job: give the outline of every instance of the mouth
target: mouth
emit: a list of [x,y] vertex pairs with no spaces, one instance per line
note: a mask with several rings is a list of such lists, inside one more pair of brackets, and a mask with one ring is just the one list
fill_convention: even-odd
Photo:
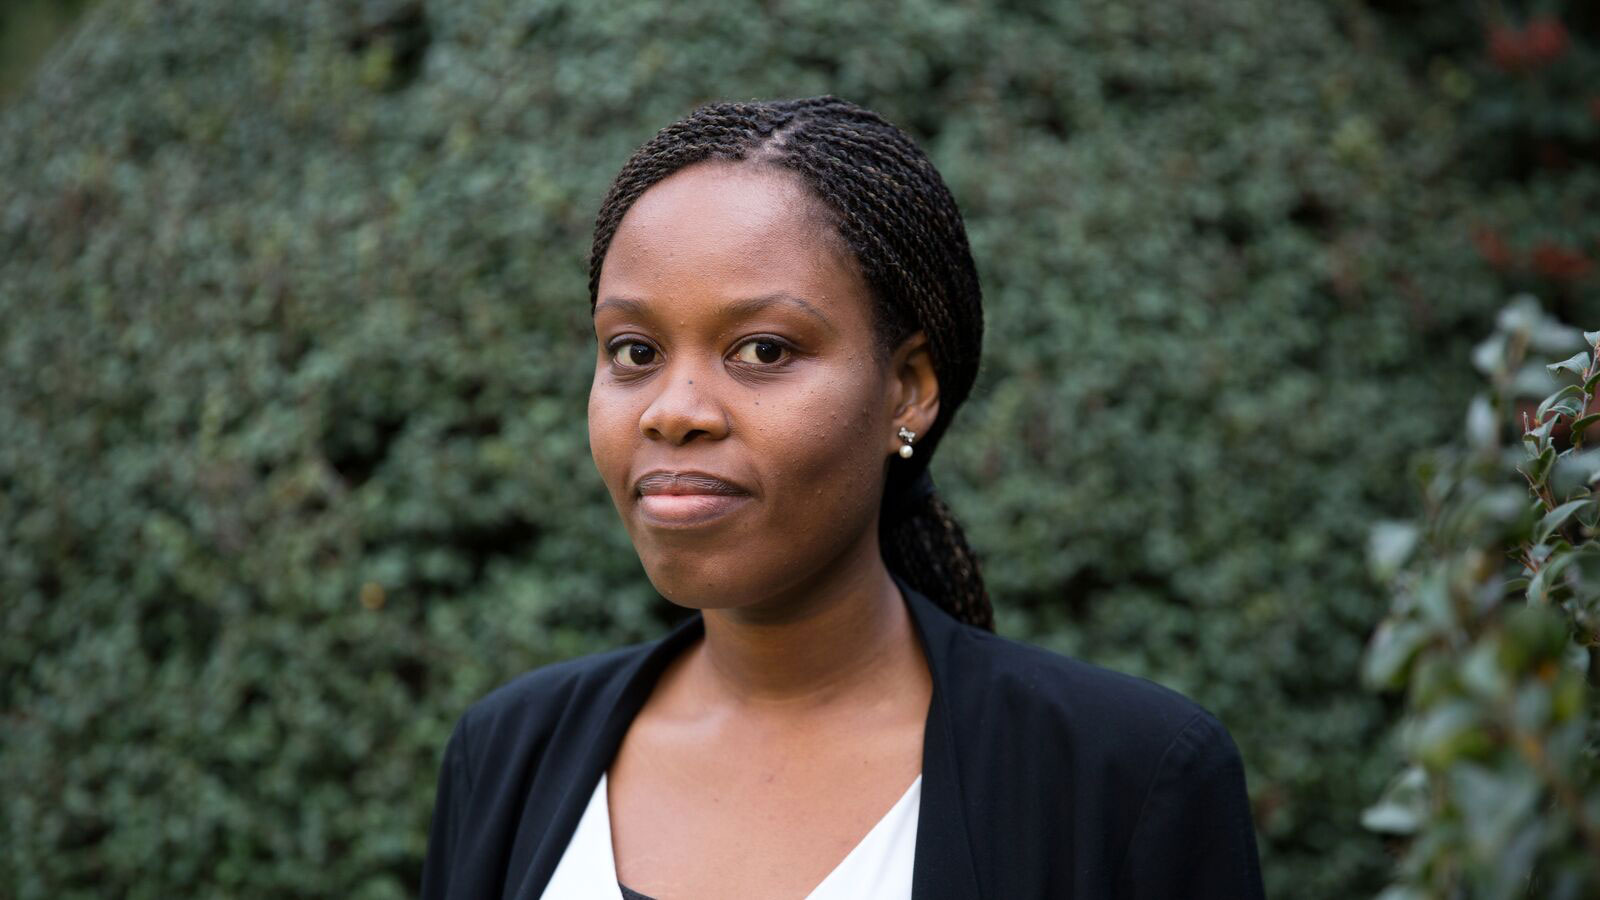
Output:
[[747,495],[667,494],[643,495],[639,500],[639,508],[644,520],[657,527],[676,528],[695,526],[711,523],[728,515],[752,499]]
[[687,528],[710,524],[726,517],[753,499],[747,490],[732,482],[706,472],[654,470],[639,479],[635,487],[640,514],[647,523],[658,528]]

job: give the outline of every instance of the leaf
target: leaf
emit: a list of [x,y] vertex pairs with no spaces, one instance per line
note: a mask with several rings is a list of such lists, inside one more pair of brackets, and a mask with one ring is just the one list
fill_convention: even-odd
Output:
[[1568,348],[1581,345],[1581,330],[1563,324],[1551,316],[1543,314],[1542,308],[1537,315],[1528,334],[1528,347],[1543,353],[1554,353]]
[[1542,449],[1546,446],[1557,420],[1553,418],[1525,432],[1523,438],[1525,446],[1528,450],[1530,456],[1537,456]]
[[1583,498],[1561,504],[1543,516],[1535,529],[1534,540],[1539,543],[1543,543],[1548,537],[1564,524],[1573,514],[1586,505],[1594,502],[1592,498]]
[[1368,830],[1381,833],[1407,835],[1415,833],[1425,821],[1423,814],[1392,803],[1380,802],[1364,809],[1361,816],[1361,825]]
[[1567,359],[1557,363],[1546,365],[1546,369],[1554,375],[1559,375],[1562,370],[1572,372],[1581,378],[1588,367],[1590,362],[1590,354],[1586,351],[1580,351]]
[[1495,642],[1480,641],[1467,652],[1457,668],[1457,675],[1462,686],[1479,699],[1488,702],[1498,702],[1510,692],[1512,682],[1510,676],[1500,665],[1499,648]]
[[[1566,583],[1561,579],[1564,570],[1575,563],[1600,559],[1600,548],[1593,542],[1584,543],[1575,549],[1561,539],[1529,583],[1527,594],[1528,604],[1536,606],[1548,605],[1554,592]],[[1582,572],[1582,566],[1577,572]]]
[[1490,746],[1490,740],[1485,728],[1483,709],[1475,702],[1462,699],[1449,700],[1419,716],[1408,732],[1407,749],[1424,763],[1436,768],[1445,768],[1461,758],[1476,756]]
[[1590,427],[1600,420],[1600,413],[1591,413],[1575,420],[1570,427],[1571,433],[1576,437],[1581,436]]
[[1472,399],[1469,405],[1466,422],[1466,434],[1469,445],[1479,449],[1490,449],[1496,445],[1499,434],[1493,407],[1487,397],[1480,393]]
[[1563,416],[1570,418],[1578,416],[1583,410],[1582,402],[1576,398],[1566,398],[1552,406],[1548,411],[1558,417]]
[[[1547,729],[1551,723],[1554,707],[1553,691],[1549,685],[1538,679],[1526,679],[1518,689],[1511,703],[1512,720],[1520,731],[1527,733],[1538,733]],[[1562,640],[1563,650],[1567,642]]]
[[1583,335],[1585,342],[1591,347],[1595,347],[1600,344],[1600,331],[1584,331]]
[[1513,375],[1507,388],[1513,396],[1541,396],[1552,388],[1552,384],[1560,384],[1561,380],[1551,375],[1544,366],[1533,361],[1519,367]]
[[1502,370],[1505,364],[1505,357],[1506,340],[1504,335],[1496,334],[1484,340],[1474,347],[1471,356],[1472,363],[1483,375],[1492,377]]
[[1539,781],[1529,769],[1521,768],[1500,770],[1469,763],[1456,766],[1449,773],[1452,797],[1461,812],[1462,821],[1475,852],[1487,860],[1503,853],[1513,834],[1527,817],[1535,813],[1540,793]]
[[1576,493],[1600,479],[1600,448],[1593,446],[1585,446],[1559,460],[1551,477],[1552,488],[1560,487],[1557,496],[1569,499],[1575,498]]
[[1600,504],[1582,509],[1577,513],[1577,519],[1584,527],[1593,529],[1600,525]]
[[[1545,398],[1539,405],[1535,415],[1535,419],[1542,422],[1545,418],[1546,414],[1554,409],[1565,408],[1568,398],[1585,397],[1583,389],[1578,385],[1567,385]],[[1582,406],[1573,404],[1568,415],[1576,415]]]
[[1538,607],[1550,604],[1550,593],[1561,585],[1559,578],[1561,572],[1575,559],[1571,553],[1552,557],[1544,563],[1530,581],[1527,592],[1528,603]]
[[1393,834],[1413,834],[1429,819],[1428,783],[1425,771],[1420,766],[1411,765],[1398,774],[1385,789],[1378,802],[1364,810],[1361,817],[1362,826],[1369,830]]
[[1556,457],[1556,452],[1554,446],[1546,446],[1543,450],[1532,462],[1527,472],[1533,487],[1540,487],[1545,483]]
[[1590,495],[1589,479],[1600,465],[1600,450],[1587,446],[1559,456],[1548,481],[1555,498],[1564,501]]
[[1532,331],[1536,325],[1545,315],[1537,297],[1525,291],[1516,295],[1498,314],[1496,324],[1496,331],[1527,334]]
[[1417,586],[1415,598],[1417,610],[1422,620],[1435,631],[1448,631],[1457,628],[1457,610],[1451,600],[1448,572],[1436,568],[1423,578]]
[[1384,521],[1374,525],[1369,533],[1368,550],[1369,566],[1377,579],[1386,581],[1394,576],[1409,557],[1417,542],[1419,532],[1415,523],[1404,521]]
[[1385,620],[1375,631],[1362,662],[1362,676],[1365,684],[1374,690],[1397,689],[1405,685],[1407,667],[1416,653],[1430,638],[1432,630],[1420,622]]

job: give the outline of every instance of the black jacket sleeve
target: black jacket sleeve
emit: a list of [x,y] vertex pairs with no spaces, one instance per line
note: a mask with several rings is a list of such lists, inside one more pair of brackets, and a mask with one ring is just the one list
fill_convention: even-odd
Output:
[[464,822],[464,813],[472,788],[467,746],[467,717],[463,716],[458,722],[447,743],[438,778],[435,803],[423,867],[421,897],[426,899],[451,897],[451,876],[457,867],[455,858],[460,851],[461,833]]
[[1201,712],[1192,717],[1167,746],[1142,806],[1119,877],[1121,895],[1138,900],[1167,900],[1178,897],[1210,900],[1260,900],[1264,894],[1241,756],[1225,727],[1210,714]]

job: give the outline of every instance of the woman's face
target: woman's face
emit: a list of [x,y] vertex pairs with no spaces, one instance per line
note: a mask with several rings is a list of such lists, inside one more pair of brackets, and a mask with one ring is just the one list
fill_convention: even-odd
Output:
[[923,335],[914,335],[885,362],[875,356],[868,289],[846,252],[826,230],[814,199],[794,174],[770,168],[712,161],[684,168],[645,191],[623,218],[602,264],[594,321],[599,347],[587,414],[593,457],[653,585],[669,600],[695,608],[748,607],[799,590],[845,566],[878,561],[876,532],[887,459],[899,448],[898,426],[924,432],[937,413],[937,386]]

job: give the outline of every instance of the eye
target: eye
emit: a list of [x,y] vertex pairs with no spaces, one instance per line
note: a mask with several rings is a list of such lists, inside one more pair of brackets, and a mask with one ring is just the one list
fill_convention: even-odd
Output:
[[615,364],[623,368],[637,368],[647,365],[654,360],[656,351],[648,344],[635,340],[621,340],[610,345],[608,349]]
[[772,366],[781,362],[790,351],[787,345],[775,339],[769,338],[758,338],[747,341],[741,345],[736,356],[742,362],[763,366]]

